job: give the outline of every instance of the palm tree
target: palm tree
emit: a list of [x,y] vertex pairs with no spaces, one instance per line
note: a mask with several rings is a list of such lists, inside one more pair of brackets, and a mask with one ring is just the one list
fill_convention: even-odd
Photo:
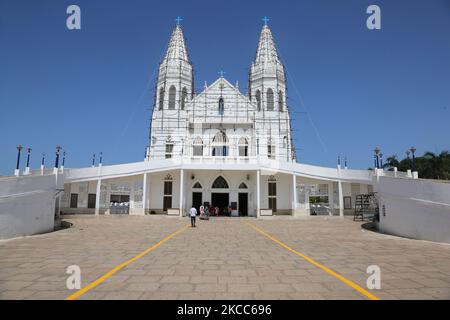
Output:
[[450,180],[450,154],[448,151],[444,151],[437,155],[432,152],[427,152],[423,155],[422,159],[418,159],[418,164],[420,169],[419,171],[421,176],[425,178],[436,179],[441,179]]
[[383,168],[384,168],[388,169],[393,170],[394,167],[398,167],[400,163],[397,159],[397,155],[392,155],[386,159],[386,163],[383,164]]

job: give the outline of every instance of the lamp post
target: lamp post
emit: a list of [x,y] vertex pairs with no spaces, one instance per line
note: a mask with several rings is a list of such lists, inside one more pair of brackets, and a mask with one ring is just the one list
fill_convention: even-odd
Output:
[[63,172],[65,164],[66,152],[64,151],[63,153],[62,164],[61,168]]
[[99,157],[99,166],[102,166],[102,152],[100,152]]
[[20,160],[21,150],[23,149],[22,145],[19,145],[16,147],[18,151],[17,158],[17,160],[15,172],[14,171],[15,176],[19,176],[20,172],[19,173]]
[[45,153],[46,152],[42,153],[41,166],[41,175],[45,174],[44,173],[44,169],[45,157]]
[[381,152],[379,156],[380,156],[380,167],[383,168],[383,158],[382,160],[383,155]]
[[374,150],[375,157],[376,161],[376,168],[378,169],[380,168],[379,163],[379,156],[381,151],[380,148],[376,147]]
[[339,155],[338,157],[337,162],[337,166],[339,170],[341,167],[341,160]]
[[95,152],[92,157],[92,167],[95,167],[95,155],[96,157]]
[[28,175],[30,172],[29,161],[30,163],[30,155],[32,150],[29,146],[27,149],[27,158],[25,172],[24,174]]
[[416,172],[417,170],[416,171],[415,155],[416,149],[415,147],[411,147],[410,150],[412,154],[412,172]]
[[346,169],[347,171],[348,167],[347,156],[346,158],[345,156],[344,165],[344,169]]
[[56,173],[59,167],[59,160],[60,152],[62,148],[58,145],[57,147],[56,145],[56,156],[55,161],[54,172]]

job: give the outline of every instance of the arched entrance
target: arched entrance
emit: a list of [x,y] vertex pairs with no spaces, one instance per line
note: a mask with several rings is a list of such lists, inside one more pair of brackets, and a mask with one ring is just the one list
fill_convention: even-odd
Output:
[[215,180],[212,185],[211,202],[211,208],[218,208],[218,214],[215,213],[210,215],[229,216],[230,214],[228,210],[230,206],[229,197],[229,186],[226,180],[222,176],[218,176]]

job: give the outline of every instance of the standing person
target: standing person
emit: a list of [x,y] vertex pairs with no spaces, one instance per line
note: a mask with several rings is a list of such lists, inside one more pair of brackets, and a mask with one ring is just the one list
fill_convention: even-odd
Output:
[[219,216],[219,212],[220,210],[218,206],[215,206],[214,211],[215,211],[215,215],[218,216]]
[[197,211],[195,207],[192,207],[190,210],[191,223],[191,227],[196,227],[195,223],[196,221],[196,219]]
[[205,208],[202,204],[199,209],[200,213],[200,217],[203,217],[205,214]]
[[205,210],[205,219],[208,220],[209,220],[209,207],[210,206],[206,205]]

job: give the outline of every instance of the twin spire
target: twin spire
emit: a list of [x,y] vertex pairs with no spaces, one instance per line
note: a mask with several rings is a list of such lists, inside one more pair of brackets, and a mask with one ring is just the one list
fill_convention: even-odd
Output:
[[[264,23],[260,36],[255,59],[255,65],[260,63],[265,64],[271,62],[280,62],[274,40],[270,29],[267,24],[268,18],[264,17],[263,19]],[[177,17],[176,21],[177,23],[172,33],[167,49],[164,59],[165,61],[170,60],[182,60],[188,62],[189,58],[186,47],[184,35],[180,24],[181,18]]]

